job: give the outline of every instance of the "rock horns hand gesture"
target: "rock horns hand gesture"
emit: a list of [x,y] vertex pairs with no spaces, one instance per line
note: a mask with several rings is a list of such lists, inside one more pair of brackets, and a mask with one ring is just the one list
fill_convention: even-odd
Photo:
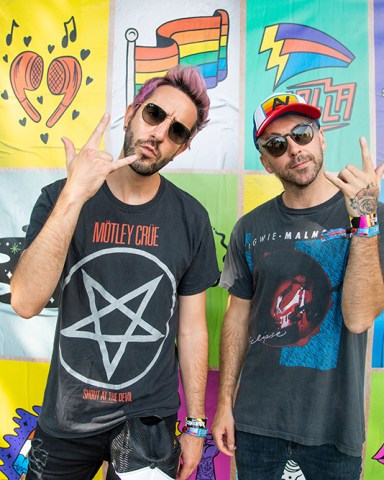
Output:
[[110,119],[110,115],[105,113],[86,143],[77,154],[74,146],[71,140],[65,137],[62,138],[65,150],[66,156],[67,175],[66,190],[71,191],[78,201],[82,200],[83,204],[98,191],[110,173],[132,163],[137,159],[137,155],[121,158],[114,161],[111,154],[100,150],[100,144]]
[[362,156],[362,167],[361,169],[353,165],[349,164],[336,175],[326,171],[324,174],[327,179],[342,191],[345,197],[346,207],[348,212],[351,217],[359,217],[376,213],[380,190],[382,176],[384,172],[384,163],[375,169],[372,162],[367,142],[364,137],[360,137],[360,145]]

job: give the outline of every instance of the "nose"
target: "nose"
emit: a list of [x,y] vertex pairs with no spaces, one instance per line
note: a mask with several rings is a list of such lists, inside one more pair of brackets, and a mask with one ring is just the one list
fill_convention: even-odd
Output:
[[288,144],[288,149],[287,149],[290,156],[294,157],[295,156],[301,152],[301,146],[295,142],[294,141],[291,137],[290,135],[286,135],[286,139]]
[[167,138],[170,125],[172,121],[173,120],[169,118],[165,118],[164,121],[159,124],[154,126],[153,129],[152,134],[155,139],[159,141],[163,141]]

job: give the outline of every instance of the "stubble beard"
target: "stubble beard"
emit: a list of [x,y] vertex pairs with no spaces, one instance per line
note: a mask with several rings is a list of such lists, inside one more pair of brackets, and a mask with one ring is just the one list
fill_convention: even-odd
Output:
[[[300,154],[289,162],[285,167],[284,170],[275,170],[274,172],[283,184],[289,184],[298,188],[303,189],[312,184],[316,179],[323,165],[323,152],[321,149],[317,156],[310,154]],[[291,169],[296,165],[304,161],[310,162],[305,169],[295,171]]]
[[158,142],[155,140],[134,140],[133,133],[129,123],[124,138],[123,151],[125,157],[135,154],[138,147],[143,144],[150,145],[156,150],[156,158],[150,157],[141,154],[138,159],[129,165],[134,172],[142,176],[150,176],[156,173],[173,160],[173,157],[161,157],[158,147]]

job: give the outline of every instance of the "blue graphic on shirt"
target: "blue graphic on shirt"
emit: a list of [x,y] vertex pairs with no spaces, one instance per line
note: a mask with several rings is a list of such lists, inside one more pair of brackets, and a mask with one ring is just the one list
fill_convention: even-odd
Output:
[[346,267],[350,242],[343,239],[334,239],[325,242],[321,240],[303,241],[297,241],[295,244],[295,249],[307,254],[320,264],[329,280],[332,294],[330,307],[324,319],[319,328],[319,332],[311,337],[310,341],[306,344],[301,346],[283,347],[281,351],[280,364],[287,366],[299,366],[324,370],[336,368],[337,364],[341,333],[343,321],[341,310],[341,293],[342,281]]
[[253,273],[254,269],[254,265],[253,263],[251,249],[251,245],[252,233],[248,232],[249,233],[245,233],[245,255],[247,263],[251,273]]

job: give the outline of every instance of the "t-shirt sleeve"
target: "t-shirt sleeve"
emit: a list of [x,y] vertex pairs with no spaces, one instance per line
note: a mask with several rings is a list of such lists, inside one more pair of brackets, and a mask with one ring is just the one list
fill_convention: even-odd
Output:
[[178,288],[178,294],[183,295],[194,295],[202,292],[216,283],[220,274],[218,267],[215,247],[211,225],[208,218],[206,222],[204,230],[190,266],[180,281]]
[[63,182],[57,182],[48,187],[44,187],[32,210],[29,224],[26,235],[24,249],[28,248],[39,233],[43,227],[53,208],[59,194],[64,184]]
[[241,227],[241,223],[239,221],[233,229],[224,262],[224,266],[219,285],[230,293],[240,298],[248,300],[252,298],[253,294],[253,283],[251,269],[251,257],[249,257],[247,262],[247,252],[248,242],[246,235]]

